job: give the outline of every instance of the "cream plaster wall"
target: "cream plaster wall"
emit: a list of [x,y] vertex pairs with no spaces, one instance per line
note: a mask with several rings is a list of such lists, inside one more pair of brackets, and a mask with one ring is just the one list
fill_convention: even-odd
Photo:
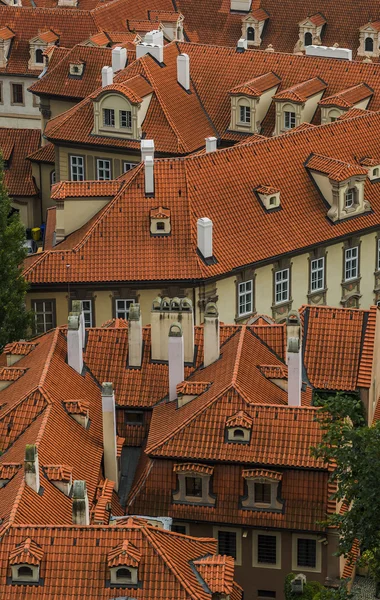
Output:
[[[27,88],[37,81],[37,78],[21,77],[9,75],[1,75],[2,91],[2,102],[0,105],[0,127],[27,128],[40,128],[40,114],[38,106],[34,106],[33,94]],[[12,105],[11,101],[12,97],[11,83],[22,84],[24,92],[24,101],[23,105]]]
[[113,302],[113,295],[111,291],[107,290],[101,290],[93,293],[94,298],[95,318],[95,324],[98,328],[104,323],[109,320],[113,318],[112,310]]
[[[145,289],[137,291],[138,302],[140,303],[140,307],[142,319],[142,324],[146,325],[150,323],[150,315],[153,301],[157,296],[161,295],[161,289]],[[192,295],[189,295],[190,299],[192,299]]]
[[63,208],[57,209],[56,214],[56,227],[57,235],[62,236],[66,236],[83,226],[107,204],[111,198],[79,198],[77,199],[66,199],[63,203]]
[[315,95],[311,98],[306,101],[303,108],[301,118],[301,122],[308,122],[310,123],[313,117],[318,106],[318,103],[321,99],[323,94],[322,92],[320,93]]
[[308,300],[307,296],[309,284],[308,278],[309,276],[309,269],[308,254],[303,254],[292,258],[291,263],[291,297],[293,301],[293,308],[299,308],[302,304],[306,304]]
[[361,307],[369,307],[369,305],[374,303],[374,277],[376,254],[376,233],[371,233],[360,238],[361,242],[360,247],[360,274],[361,280],[360,285],[360,289],[362,296],[360,303]]
[[68,110],[74,106],[79,102],[50,98],[50,103],[51,119],[59,115]]
[[333,306],[341,306],[340,302],[342,295],[341,285],[343,269],[343,243],[339,243],[328,247],[327,249],[326,264],[326,279],[328,291],[326,300],[328,305]]
[[273,299],[273,265],[267,265],[257,269],[255,273],[256,310],[259,314],[264,314],[271,315],[271,307]]
[[68,296],[67,292],[41,292],[35,291],[37,292],[29,292],[26,297],[26,303],[27,309],[31,309],[31,301],[33,300],[56,299],[56,317],[57,325],[63,325],[67,323],[68,315]]
[[96,180],[96,158],[112,159],[112,178],[116,178],[122,174],[122,161],[138,163],[141,160],[139,155],[133,155],[127,152],[123,154],[101,149],[100,151],[86,148],[87,147],[68,148],[61,146],[58,148],[59,156],[59,168],[57,168],[57,181],[63,181],[70,180],[69,159],[69,155],[77,155],[86,157],[85,164],[85,179],[92,180]]
[[236,276],[223,279],[217,282],[218,308],[220,321],[229,324],[235,322],[236,310]]

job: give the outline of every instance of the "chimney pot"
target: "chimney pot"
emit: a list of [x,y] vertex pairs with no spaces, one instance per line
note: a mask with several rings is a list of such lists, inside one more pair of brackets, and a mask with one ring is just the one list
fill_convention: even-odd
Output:
[[181,324],[179,322],[175,322],[170,326],[169,333],[168,349],[169,367],[169,400],[171,401],[177,399],[177,385],[184,380],[184,343]]
[[205,217],[203,218],[199,218],[197,222],[197,243],[198,249],[204,259],[211,258],[213,255],[213,223],[209,218]]
[[147,33],[144,38],[144,41],[136,46],[136,58],[138,59],[144,56],[144,55],[149,54],[156,59],[159,63],[163,63],[163,32],[156,30]]
[[127,52],[126,48],[123,48],[118,46],[112,49],[112,67],[113,73],[115,73],[125,68],[126,64],[127,56]]
[[288,316],[286,321],[287,329],[287,352],[288,374],[288,402],[289,406],[301,406],[302,372],[302,330],[300,317],[298,311],[291,311]]
[[113,388],[113,384],[109,382],[104,382],[102,385],[102,409],[103,431],[104,461],[104,471],[105,477],[115,483],[115,489],[117,492],[118,486],[118,475],[117,452],[115,398]]
[[129,317],[128,340],[128,362],[130,367],[141,367],[142,361],[142,323],[140,305],[138,304],[132,304],[129,309]]
[[40,488],[39,465],[37,446],[34,444],[27,444],[25,450],[24,471],[25,483],[30,487],[38,494]]
[[74,315],[69,315],[68,320],[67,343],[68,364],[79,373],[82,374],[83,364],[83,345],[82,333],[80,325],[80,316],[76,314]]
[[204,319],[204,367],[206,367],[219,359],[220,353],[220,325],[217,307],[215,303],[208,303],[205,310]]
[[206,146],[206,153],[215,152],[217,149],[217,138],[215,137],[210,136],[205,138]]
[[75,480],[73,484],[73,491],[72,514],[73,525],[90,525],[89,508],[89,504],[87,491],[86,486],[86,482],[81,480]]
[[243,38],[241,38],[238,40],[237,47],[238,51],[243,52],[246,50],[247,50],[248,46],[247,39]]
[[142,140],[141,141],[141,160],[144,164],[145,158],[148,156],[152,156],[150,157],[154,158],[154,140],[150,139],[144,139]]
[[144,166],[145,188],[145,195],[154,195],[154,158],[151,156],[146,156],[144,160]]
[[112,84],[113,82],[113,72],[112,67],[108,66],[104,66],[102,69],[102,87],[105,87]]
[[190,63],[189,56],[184,53],[177,56],[177,81],[186,91],[190,91]]

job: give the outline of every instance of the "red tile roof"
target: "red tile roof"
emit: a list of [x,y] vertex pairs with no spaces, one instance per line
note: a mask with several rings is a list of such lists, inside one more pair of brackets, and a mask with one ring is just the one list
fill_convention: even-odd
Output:
[[316,154],[312,154],[306,164],[308,169],[326,174],[331,180],[339,182],[343,181],[355,175],[367,175],[368,171],[359,165],[354,163],[352,164],[330,157]]
[[317,13],[315,14],[306,18],[311,22],[311,23],[317,27],[325,24],[326,22],[326,18],[321,13]]
[[51,164],[55,164],[55,153],[54,144],[48,143],[32,153],[27,157],[31,161]]
[[229,595],[233,592],[234,560],[231,556],[212,555],[203,557],[197,560],[193,561],[195,567],[213,594],[222,594]]
[[48,465],[44,467],[48,478],[51,481],[72,481],[72,467],[65,465]]
[[212,466],[195,463],[177,463],[179,464],[174,464],[173,469],[174,472],[179,473],[189,472],[210,475],[212,475],[214,469]]
[[12,381],[10,382],[16,381],[25,373],[25,369],[21,369],[17,367],[1,367],[0,370],[0,381]]
[[320,106],[333,106],[345,108],[352,108],[355,104],[373,96],[373,90],[369,86],[364,83],[358,84],[358,85],[351,87],[336,94],[322,99],[319,103]]
[[230,90],[230,94],[235,95],[246,95],[254,97],[259,97],[266,91],[280,84],[282,80],[274,73],[269,71],[269,73],[262,75],[251,80],[234,87]]
[[368,114],[371,112],[369,110],[356,108],[352,108],[338,117],[338,120],[345,120]]
[[[3,157],[7,162],[7,167],[5,171],[5,182],[10,196],[35,196],[38,192],[32,173],[31,165],[27,158],[29,154],[36,151],[40,147],[41,133],[39,129],[0,128],[0,148],[3,152]],[[0,13],[2,8],[0,5]]]
[[210,383],[208,382],[204,382],[186,381],[177,385],[177,395],[199,395],[206,391]]
[[5,40],[12,39],[15,35],[15,34],[12,30],[7,27],[1,27],[0,30],[0,39]]
[[44,556],[44,552],[31,538],[27,538],[27,539],[13,550],[9,555],[9,564],[13,565],[22,563],[35,566],[40,564]]
[[139,563],[141,559],[141,553],[128,539],[119,545],[108,553],[108,567],[114,567],[122,565],[136,567],[138,567]]
[[101,197],[111,197],[115,196],[123,185],[123,181],[113,180],[107,180],[105,181],[85,181],[81,182],[67,181],[61,181],[53,186],[51,192],[51,198],[55,200],[63,200],[66,198]]
[[372,378],[374,354],[375,336],[377,313],[378,309],[377,306],[372,306],[369,311],[368,316],[368,320],[366,326],[360,359],[357,382],[357,386],[360,387],[370,388],[372,384]]
[[260,365],[260,369],[263,375],[267,378],[272,379],[272,378],[279,379],[287,379],[288,375],[288,371],[286,366],[282,366],[276,365],[275,366],[269,365]]
[[244,411],[238,411],[238,412],[231,416],[226,420],[226,427],[241,427],[249,429],[252,427],[253,422],[250,416]]
[[297,84],[287,89],[280,91],[272,98],[276,101],[280,101],[289,100],[298,103],[302,103],[306,102],[309,98],[323,91],[327,88],[327,83],[318,77]]
[[271,479],[275,481],[281,481],[283,476],[282,472],[271,471],[263,469],[258,468],[256,469],[243,469],[242,476],[244,479],[261,478]]

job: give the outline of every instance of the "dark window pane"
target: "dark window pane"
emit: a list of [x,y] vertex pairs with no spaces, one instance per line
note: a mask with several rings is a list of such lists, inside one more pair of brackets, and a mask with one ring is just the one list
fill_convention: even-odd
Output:
[[255,483],[255,502],[257,503],[261,503],[270,504],[271,502],[271,486],[270,484],[262,483]]
[[218,531],[218,553],[223,555],[227,555],[232,556],[235,560],[237,556],[236,545],[237,547],[236,540],[236,533],[229,531]]
[[189,496],[202,497],[202,478],[196,477],[187,477],[185,478],[186,482],[186,496]]
[[264,598],[276,598],[276,592],[272,591],[264,590],[258,590],[258,600],[260,600]]
[[171,530],[174,532],[182,534],[186,534],[186,526],[184,525],[177,524],[173,525]]
[[23,88],[22,84],[12,84],[12,88],[13,102],[15,104],[22,104],[23,102]]
[[257,559],[258,563],[276,564],[276,542],[277,540],[275,536],[267,535],[262,535],[258,534],[258,540]]
[[297,565],[302,567],[316,568],[316,540],[308,539],[298,538],[297,543]]
[[131,424],[142,424],[143,422],[143,413],[141,412],[131,412],[127,411],[125,414],[125,422]]

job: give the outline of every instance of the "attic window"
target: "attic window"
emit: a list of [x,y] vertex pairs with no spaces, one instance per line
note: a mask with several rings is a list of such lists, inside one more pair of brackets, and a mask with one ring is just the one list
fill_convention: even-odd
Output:
[[33,577],[33,569],[27,566],[22,566],[20,567],[19,567],[17,572],[19,581],[20,580],[31,580]]
[[120,127],[126,129],[131,129],[132,125],[132,115],[131,111],[120,110]]
[[249,124],[250,124],[251,120],[251,110],[249,106],[246,106],[240,105],[240,123]]
[[379,177],[379,168],[374,168],[372,172],[373,177],[375,178]]
[[161,221],[156,223],[156,230],[159,231],[164,231],[165,229],[165,223]]
[[269,211],[280,207],[280,191],[272,186],[266,185],[261,185],[253,189],[265,209]]
[[312,45],[313,42],[312,35],[310,32],[306,32],[304,38],[304,47]]
[[115,111],[112,109],[110,109],[106,108],[108,109],[103,109],[103,125],[107,127],[115,127]]
[[251,431],[253,422],[250,416],[243,411],[240,411],[235,414],[226,420],[226,428],[227,432],[226,441],[230,443],[249,443],[251,438]]
[[173,503],[197,504],[215,506],[215,498],[210,492],[211,477],[213,473],[213,468],[207,465],[195,464],[176,464],[173,469],[177,476],[177,489],[173,494]]
[[265,504],[270,505],[271,501],[271,484],[267,483],[261,483],[259,482],[254,484],[254,499],[255,503]]
[[296,123],[296,117],[295,112],[291,111],[285,111],[284,114],[284,129],[290,129],[295,127]]
[[118,568],[116,572],[116,579],[121,580],[119,579],[125,580],[129,580],[129,582],[132,578],[132,575],[130,570],[126,568]]
[[80,61],[79,61],[75,63],[70,63],[69,70],[69,75],[75,78],[78,78],[82,76],[84,71],[84,63]]
[[374,46],[373,39],[369,37],[368,36],[365,40],[365,51],[367,52],[371,52],[372,54]]
[[254,41],[255,39],[255,32],[253,27],[248,27],[247,30],[247,40],[250,41]]
[[202,478],[198,477],[191,477],[189,476],[185,478],[186,486],[186,497],[192,497],[201,498],[202,496]]
[[161,206],[150,210],[150,230],[151,234],[158,236],[165,235],[169,235],[171,231],[171,213],[170,209],[166,209]]
[[244,439],[245,435],[245,433],[243,429],[235,429],[233,433],[233,437],[236,439]]
[[282,474],[278,472],[260,469],[249,469],[241,471],[246,483],[247,494],[242,499],[242,507],[247,509],[268,510],[281,511],[283,506],[283,502],[280,497]]
[[355,203],[357,192],[356,188],[350,188],[346,191],[345,196],[345,208],[348,209],[353,208]]
[[275,206],[277,204],[277,200],[276,196],[271,196],[269,200],[270,207],[271,206]]
[[38,63],[43,63],[43,50],[39,48],[37,48],[35,52],[35,62]]

